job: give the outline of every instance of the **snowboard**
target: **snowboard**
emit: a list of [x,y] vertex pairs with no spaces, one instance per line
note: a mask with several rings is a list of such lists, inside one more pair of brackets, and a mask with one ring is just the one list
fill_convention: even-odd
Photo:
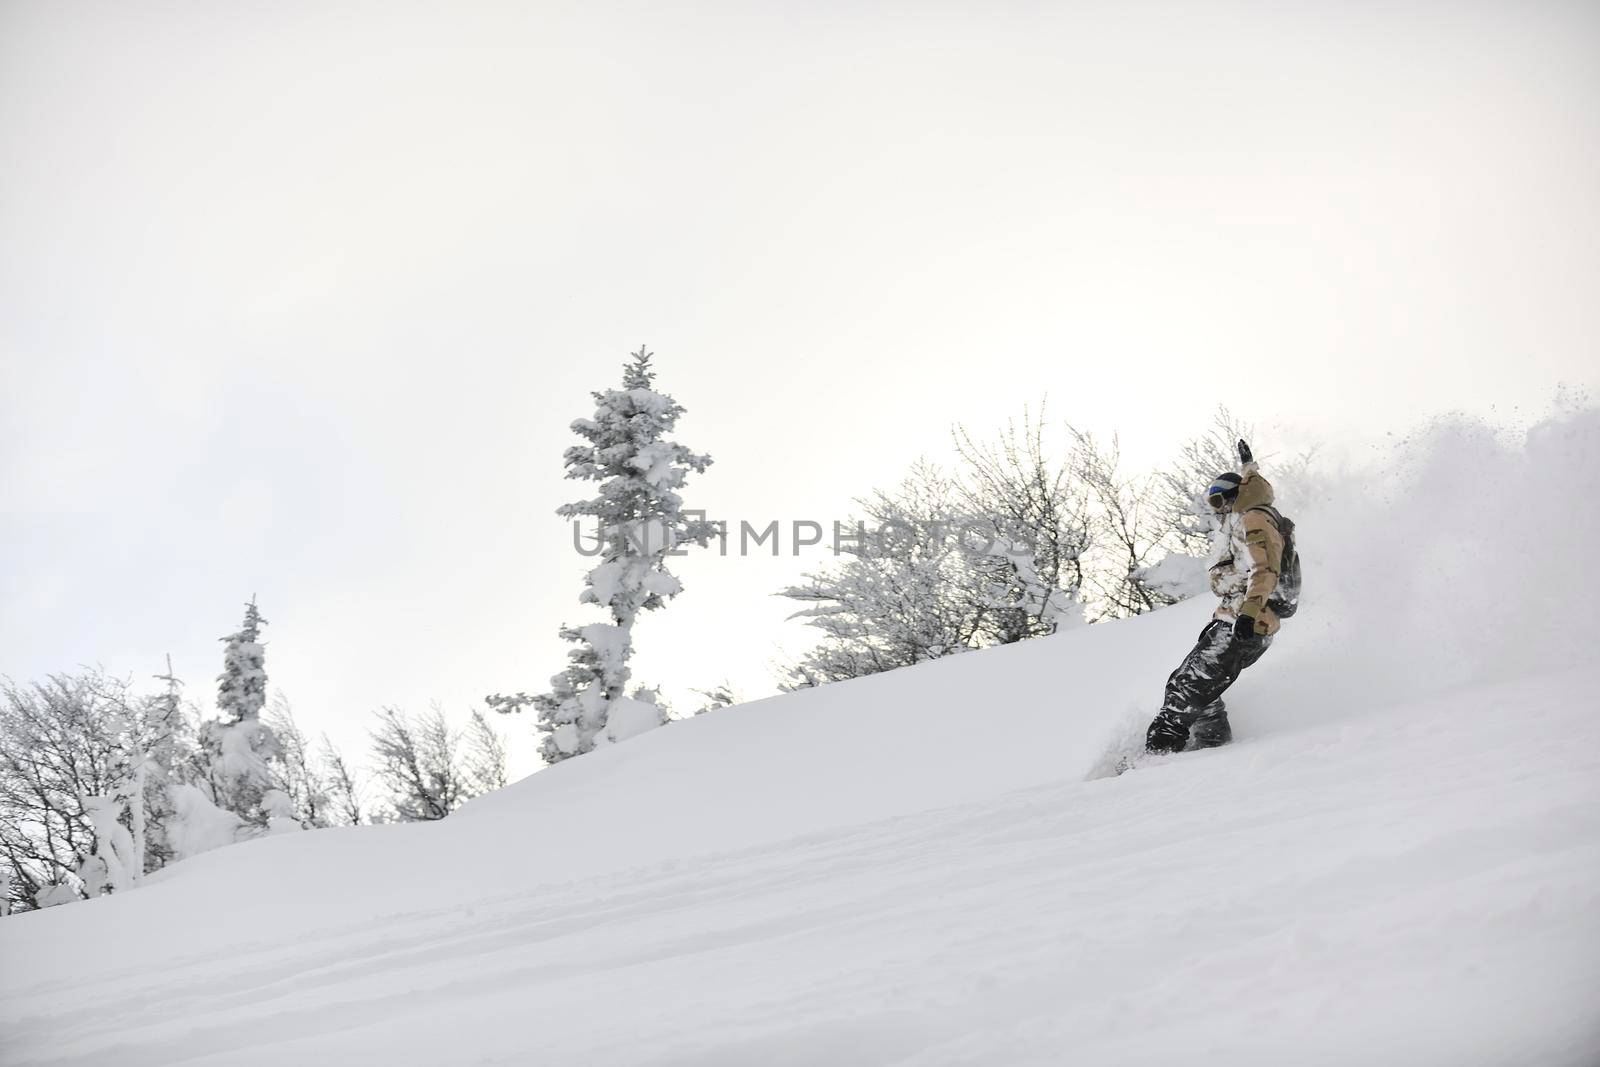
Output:
[[1150,752],[1145,748],[1146,730],[1154,713],[1134,708],[1127,711],[1119,722],[1102,754],[1092,764],[1084,780],[1094,780],[1119,776],[1131,770],[1164,763],[1183,752],[1201,751],[1220,746],[1201,746],[1191,739],[1180,752]]
[[1143,733],[1141,730],[1139,736],[1128,743],[1113,745],[1095,761],[1084,780],[1092,780],[1119,776],[1131,770],[1165,763],[1180,755],[1190,752],[1209,751],[1226,745],[1201,746],[1191,740],[1182,750],[1175,752],[1151,752],[1145,748]]

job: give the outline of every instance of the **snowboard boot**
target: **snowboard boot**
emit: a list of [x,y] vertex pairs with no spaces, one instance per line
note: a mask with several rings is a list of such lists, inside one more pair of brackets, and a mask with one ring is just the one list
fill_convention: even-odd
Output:
[[1182,751],[1188,742],[1190,733],[1189,726],[1175,709],[1163,708],[1151,723],[1147,731],[1146,750],[1151,753],[1173,753]]
[[1192,737],[1196,748],[1213,748],[1229,743],[1232,739],[1231,726],[1227,717],[1225,703],[1219,699],[1201,711],[1193,724]]

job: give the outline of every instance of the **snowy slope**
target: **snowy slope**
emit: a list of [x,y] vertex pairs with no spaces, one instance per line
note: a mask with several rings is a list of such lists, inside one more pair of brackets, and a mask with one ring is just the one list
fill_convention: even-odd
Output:
[[[713,713],[537,774],[439,824],[321,831],[248,843],[180,864],[135,893],[0,921],[0,1061],[9,1064],[865,1063],[1592,1064],[1600,1062],[1600,691],[1592,542],[1600,487],[1579,457],[1596,454],[1600,424],[1591,413],[1538,429],[1523,449],[1455,428],[1406,446],[1384,490],[1350,479],[1306,488],[1294,504],[1308,561],[1308,607],[1230,696],[1238,743],[1106,780],[1083,780],[1111,737],[1152,712],[1164,678],[1205,620],[1203,603]],[[1485,516],[1483,501],[1562,499],[1564,522],[1520,537],[1532,512]]]

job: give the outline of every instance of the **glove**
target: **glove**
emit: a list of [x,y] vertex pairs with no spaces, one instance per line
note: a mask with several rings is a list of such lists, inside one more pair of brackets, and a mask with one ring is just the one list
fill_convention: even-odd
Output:
[[1253,462],[1253,455],[1249,446],[1242,438],[1237,443],[1237,449],[1241,465]]
[[1236,639],[1252,639],[1256,638],[1255,624],[1256,620],[1248,615],[1242,613],[1237,616],[1233,628],[1233,633]]

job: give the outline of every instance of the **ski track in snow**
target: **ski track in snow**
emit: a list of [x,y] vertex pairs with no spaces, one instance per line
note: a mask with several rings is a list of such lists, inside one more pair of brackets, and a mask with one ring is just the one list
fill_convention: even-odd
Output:
[[1082,772],[1003,795],[760,845],[400,913],[298,936],[248,937],[204,951],[108,967],[32,985],[13,959],[3,969],[6,1064],[431,1064],[444,1063],[683,1064],[1526,1064],[1592,1066],[1600,1057],[1600,722],[1581,694],[1600,690],[1600,671],[1591,670],[1448,695],[1282,736],[1249,738],[1105,780],[1081,782]]

